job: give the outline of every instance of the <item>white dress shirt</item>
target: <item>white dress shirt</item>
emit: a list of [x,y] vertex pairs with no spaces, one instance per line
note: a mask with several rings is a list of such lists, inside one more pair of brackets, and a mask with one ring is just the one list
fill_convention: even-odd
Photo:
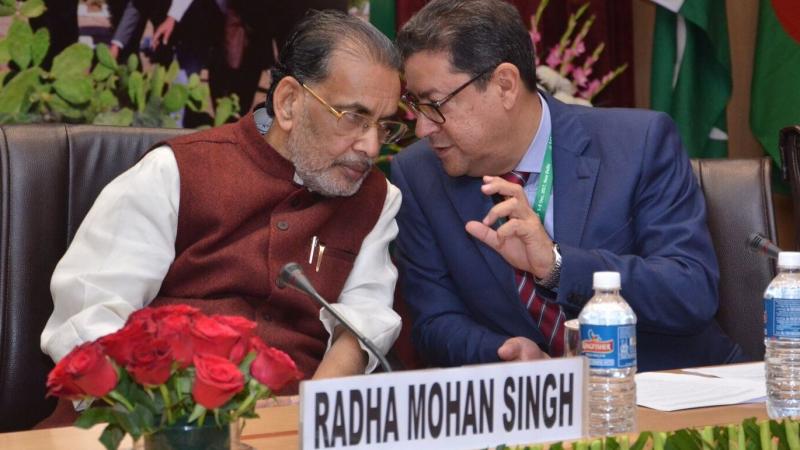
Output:
[[[130,313],[148,305],[157,294],[174,258],[180,197],[179,172],[173,152],[167,145],[151,151],[137,164],[106,186],[85,218],[66,253],[56,267],[51,282],[54,310],[41,336],[41,349],[57,362],[76,346],[121,329]],[[338,300],[333,307],[386,354],[400,332],[400,318],[392,309],[393,295],[398,273],[390,259],[388,247],[399,231],[394,218],[401,204],[401,192],[387,180],[388,189],[382,212],[375,226],[365,238]],[[320,310],[320,319],[330,335],[337,322],[326,310]],[[362,344],[369,357],[366,372],[372,371],[379,362]]]

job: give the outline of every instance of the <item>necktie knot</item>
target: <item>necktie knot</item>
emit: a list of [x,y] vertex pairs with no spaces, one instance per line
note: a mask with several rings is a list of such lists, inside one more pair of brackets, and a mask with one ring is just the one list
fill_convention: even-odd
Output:
[[530,172],[517,171],[515,170],[504,174],[500,176],[507,181],[523,186],[525,185],[530,175]]

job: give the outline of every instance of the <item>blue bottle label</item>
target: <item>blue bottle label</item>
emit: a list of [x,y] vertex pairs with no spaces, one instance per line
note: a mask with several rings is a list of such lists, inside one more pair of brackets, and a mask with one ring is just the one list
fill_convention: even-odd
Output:
[[800,338],[800,299],[765,298],[764,303],[765,337],[770,338]]
[[635,325],[600,325],[580,324],[581,353],[589,359],[590,368],[603,369],[618,369],[636,367],[636,330]]

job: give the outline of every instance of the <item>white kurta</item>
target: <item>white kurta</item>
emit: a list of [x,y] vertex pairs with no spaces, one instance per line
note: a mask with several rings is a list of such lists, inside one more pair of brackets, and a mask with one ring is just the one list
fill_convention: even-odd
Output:
[[[157,294],[174,258],[180,196],[179,171],[173,152],[167,145],[150,152],[137,164],[106,186],[85,218],[69,248],[56,267],[51,282],[54,310],[41,336],[41,348],[57,362],[76,346],[120,329],[131,313],[148,305]],[[390,259],[388,246],[398,233],[395,217],[401,202],[401,192],[387,180],[388,188],[382,212],[375,226],[365,238],[338,300],[333,307],[386,354],[400,332],[400,318],[392,309],[393,295],[398,273]],[[327,311],[321,310],[320,319],[330,334],[337,322]],[[366,372],[373,371],[379,361],[364,348],[369,356]]]

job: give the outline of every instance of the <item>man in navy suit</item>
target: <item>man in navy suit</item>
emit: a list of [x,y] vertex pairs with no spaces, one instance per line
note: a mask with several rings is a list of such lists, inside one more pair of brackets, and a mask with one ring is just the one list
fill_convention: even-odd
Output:
[[673,122],[663,114],[641,110],[592,108],[564,104],[536,89],[533,44],[516,9],[502,0],[433,0],[405,25],[398,36],[408,92],[404,99],[417,113],[416,135],[422,140],[401,152],[391,163],[392,182],[403,191],[403,203],[397,219],[400,229],[397,245],[403,292],[414,318],[413,335],[417,349],[428,362],[442,366],[534,359],[562,354],[563,321],[577,316],[592,294],[592,274],[596,271],[620,271],[623,294],[638,316],[637,334],[640,371],[739,361],[744,355],[716,324],[718,268],[706,222],[705,204]]

